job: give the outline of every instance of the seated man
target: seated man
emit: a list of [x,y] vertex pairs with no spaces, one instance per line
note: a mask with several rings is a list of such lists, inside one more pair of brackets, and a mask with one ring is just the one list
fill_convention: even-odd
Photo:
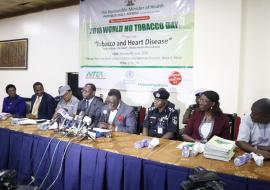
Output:
[[27,114],[27,118],[32,119],[51,119],[55,111],[55,101],[53,97],[49,94],[45,92],[44,91],[43,83],[37,82],[33,84],[33,88],[35,93],[31,98],[31,113]]
[[77,112],[77,114],[80,114],[80,112],[84,112],[84,114],[92,119],[92,125],[93,127],[97,127],[98,123],[101,113],[101,109],[103,105],[103,103],[99,98],[95,96],[96,88],[96,87],[94,84],[90,83],[86,84],[85,83],[84,89],[83,87],[82,92],[83,100],[79,102]]
[[71,116],[75,116],[77,111],[79,100],[74,96],[73,95],[71,89],[69,85],[67,85],[59,87],[59,97],[61,97],[59,103],[57,105],[56,111],[54,115],[54,117],[55,117],[58,110],[61,109],[66,109],[69,115]]
[[169,106],[168,104],[169,92],[166,91],[166,89],[159,89],[159,90],[153,93],[153,94],[155,98],[154,103],[154,107],[150,107],[148,110],[148,113],[144,121],[143,128],[143,135],[148,136],[162,138],[171,139],[175,139],[177,134],[178,126],[178,113],[174,108]]
[[270,159],[270,99],[264,98],[258,100],[254,102],[251,108],[251,114],[248,114],[243,117],[241,121],[239,132],[237,140],[237,145],[242,149],[247,152],[253,152],[260,155],[264,156],[264,159]]
[[114,131],[117,131],[129,133],[136,133],[137,127],[137,123],[134,108],[124,103],[121,99],[121,94],[119,90],[115,89],[111,89],[108,94],[107,98],[106,99],[106,103],[107,103],[102,109],[99,126],[101,128],[110,129]]

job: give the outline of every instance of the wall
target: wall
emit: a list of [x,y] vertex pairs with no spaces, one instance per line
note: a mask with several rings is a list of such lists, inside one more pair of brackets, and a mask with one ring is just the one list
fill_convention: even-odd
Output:
[[[242,114],[248,111],[252,102],[257,99],[263,97],[270,97],[270,88],[268,84],[270,80],[268,73],[270,68],[269,62],[270,50],[269,45],[270,35],[269,31],[270,23],[270,1],[266,0],[198,0],[195,2],[194,61],[194,91],[200,88],[216,90],[220,95],[222,109],[228,113],[232,113],[236,112]],[[44,83],[45,88],[50,93],[55,96],[57,95],[57,88],[66,82],[66,72],[77,72],[79,66],[78,53],[79,41],[78,16],[79,6],[70,6],[72,7],[63,8],[6,19],[0,20],[0,40],[20,38],[29,38],[29,68],[25,71],[0,71],[0,90],[0,106],[2,106],[2,98],[6,95],[3,88],[9,83],[15,83],[18,89],[18,94],[25,96],[29,96],[33,93],[32,88],[33,82],[40,81]],[[152,93],[138,92],[122,92],[123,100],[133,105],[142,105],[148,107],[153,99]],[[182,115],[187,105],[193,102],[194,97],[191,94],[189,102],[181,102],[181,94],[171,94],[171,101],[175,102],[177,107],[181,108]],[[97,94],[103,93],[105,97],[107,92],[98,90]]]
[[16,39],[21,38],[28,38],[29,42],[28,51],[28,70],[0,70],[0,101],[1,101],[0,105],[2,109],[2,99],[6,94],[4,89],[7,84],[12,83],[16,85],[18,94],[24,97],[30,97],[33,93],[32,83],[39,81],[43,83],[46,90],[53,95],[57,95],[57,91],[58,87],[66,82],[66,72],[78,71],[79,67],[78,52],[79,46],[78,42],[79,36],[78,28],[79,16],[78,12],[79,10],[79,6],[72,6],[65,8],[58,9],[20,16],[0,20],[0,40]]
[[260,98],[270,98],[270,73],[269,75],[270,67],[270,0],[248,0],[243,2],[243,16],[242,27],[241,50],[241,63],[240,61],[241,69],[239,79],[240,83],[239,87],[238,110],[240,114],[250,112],[250,108],[253,102]]

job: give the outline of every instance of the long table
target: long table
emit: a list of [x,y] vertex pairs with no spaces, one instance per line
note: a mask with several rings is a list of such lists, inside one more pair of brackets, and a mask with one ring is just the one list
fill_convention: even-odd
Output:
[[[93,190],[111,189],[115,190],[128,189],[136,190],[143,189],[158,189],[179,190],[181,182],[185,180],[191,172],[192,168],[201,166],[211,171],[216,171],[226,185],[226,189],[247,190],[258,189],[263,190],[270,189],[270,163],[266,161],[263,167],[257,167],[253,161],[241,167],[235,167],[232,161],[228,162],[207,159],[200,155],[196,157],[185,158],[181,157],[180,151],[175,147],[181,142],[162,139],[160,139],[160,145],[153,150],[145,148],[139,149],[134,149],[134,142],[148,137],[117,132],[112,133],[112,138],[99,138],[95,140],[70,137],[64,137],[59,134],[52,131],[43,131],[32,125],[27,125],[21,126],[11,125],[9,121],[0,121],[0,137],[1,141],[0,146],[0,169],[15,169],[18,173],[16,179],[18,183],[27,184],[31,180],[31,176],[35,176],[37,185],[43,184],[41,189],[47,189],[53,182],[54,184],[51,189],[64,190],[95,189]],[[243,154],[238,149],[236,155]]]

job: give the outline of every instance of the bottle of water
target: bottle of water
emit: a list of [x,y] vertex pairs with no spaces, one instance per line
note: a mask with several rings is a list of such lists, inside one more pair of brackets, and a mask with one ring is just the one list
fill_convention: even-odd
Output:
[[148,146],[148,140],[146,139],[142,139],[144,140],[136,141],[134,144],[134,148],[139,149],[139,148],[143,148]]
[[185,158],[189,157],[190,154],[189,147],[188,145],[184,145],[182,148],[182,157],[186,157]]
[[252,157],[251,154],[247,153],[244,153],[244,154],[235,158],[234,161],[235,166],[239,166],[243,165],[249,161]]

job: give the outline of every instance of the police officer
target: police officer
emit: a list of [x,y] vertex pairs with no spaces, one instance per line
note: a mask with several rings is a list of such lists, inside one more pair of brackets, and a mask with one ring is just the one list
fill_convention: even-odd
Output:
[[162,138],[171,139],[175,139],[177,134],[178,126],[178,113],[174,108],[169,106],[167,98],[168,99],[170,95],[166,90],[167,89],[158,89],[160,90],[154,92],[153,94],[155,98],[154,103],[154,107],[150,107],[148,110],[148,114],[145,119],[144,121],[143,128],[143,135],[148,136]]

